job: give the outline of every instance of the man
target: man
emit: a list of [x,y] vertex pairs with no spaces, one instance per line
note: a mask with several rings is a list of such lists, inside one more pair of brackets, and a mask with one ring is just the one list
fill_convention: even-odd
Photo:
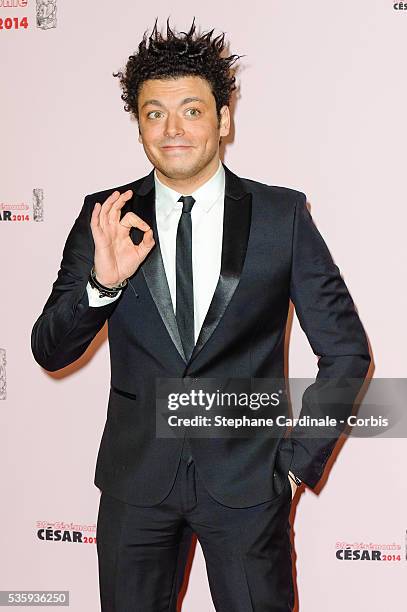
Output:
[[294,602],[289,531],[290,503],[300,481],[315,488],[341,431],[327,425],[322,436],[312,436],[307,426],[293,428],[291,435],[231,437],[158,436],[156,430],[156,381],[177,378],[193,384],[205,379],[284,379],[284,336],[290,297],[314,353],[319,356],[317,381],[304,392],[302,415],[322,417],[349,415],[370,363],[366,336],[345,284],[307,210],[305,194],[289,188],[270,186],[234,175],[219,159],[219,142],[230,133],[229,103],[235,80],[229,69],[238,56],[221,57],[225,35],[212,39],[212,32],[197,36],[194,21],[188,33],[175,34],[168,25],[166,39],[155,28],[148,41],[145,34],[137,52],[129,58],[125,73],[119,72],[126,107],[138,120],[140,142],[154,169],[146,176],[116,188],[88,195],[66,242],[61,267],[48,300],[32,331],[32,350],[37,361],[48,370],[58,370],[80,357],[107,320],[111,363],[111,384],[107,419],[97,459],[95,483],[102,491],[97,530],[102,611],[174,611],[191,530],[197,534],[205,556],[212,597],[216,610],[223,612],[291,611]]

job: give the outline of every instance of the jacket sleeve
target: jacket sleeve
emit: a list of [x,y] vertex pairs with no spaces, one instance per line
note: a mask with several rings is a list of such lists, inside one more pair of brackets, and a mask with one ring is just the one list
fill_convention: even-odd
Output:
[[294,451],[290,470],[313,489],[322,475],[326,463],[341,433],[346,426],[346,419],[352,412],[354,402],[367,374],[371,362],[366,335],[346,285],[333,261],[326,244],[313,222],[311,215],[306,206],[306,196],[302,193],[296,206],[293,231],[293,244],[290,294],[299,322],[309,341],[313,351],[319,357],[316,381],[306,389],[303,395],[300,417],[306,416],[319,418],[332,417],[338,421],[335,427],[296,426],[289,432]]
[[31,347],[35,359],[41,366],[50,371],[55,371],[73,362],[81,356],[116,307],[119,300],[96,308],[90,306],[86,288],[91,268],[94,262],[94,242],[90,225],[90,219],[94,204],[92,196],[87,195],[81,210],[67,238],[57,278],[53,284],[51,293],[39,317],[34,324],[31,335]]

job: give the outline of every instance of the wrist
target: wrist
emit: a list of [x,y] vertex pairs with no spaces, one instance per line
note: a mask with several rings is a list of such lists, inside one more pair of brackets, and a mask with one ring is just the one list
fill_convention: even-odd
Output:
[[129,279],[126,279],[120,283],[115,285],[103,284],[97,278],[94,265],[92,268],[88,279],[91,286],[99,291],[99,296],[101,297],[105,296],[110,297],[116,297],[121,290],[126,287]]
[[113,289],[120,283],[115,283],[115,284],[103,282],[99,279],[96,273],[94,277],[95,281],[99,283],[100,285],[109,289]]
[[109,289],[114,288],[120,285],[121,284],[119,281],[115,282],[107,282],[107,281],[100,272],[98,272],[97,273],[95,264],[94,263],[90,273],[93,279],[97,282],[104,287],[109,288]]

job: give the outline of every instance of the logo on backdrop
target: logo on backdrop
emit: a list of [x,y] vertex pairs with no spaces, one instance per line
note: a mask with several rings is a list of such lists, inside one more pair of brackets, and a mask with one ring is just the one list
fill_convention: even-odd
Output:
[[33,189],[33,221],[44,221],[44,215],[43,202],[44,198],[43,189],[35,188],[37,189]]
[[48,29],[55,28],[57,24],[56,9],[57,11],[56,0],[36,0],[36,11],[37,27],[44,30]]
[[43,189],[37,188],[33,188],[32,205],[32,213],[30,210],[30,206],[26,203],[22,202],[18,203],[10,203],[0,202],[0,221],[26,222],[32,220],[38,222],[44,221],[44,194]]
[[83,524],[66,523],[62,521],[53,522],[47,521],[36,521],[36,530],[37,538],[42,541],[53,542],[63,542],[83,544],[96,544],[96,524],[89,525]]
[[[28,0],[0,0],[0,8],[9,9],[10,14],[0,17],[0,30],[27,30],[31,24],[28,15],[21,15],[19,9],[28,7]],[[57,22],[57,7],[56,0],[36,0],[35,14],[37,28],[45,30],[56,28]],[[10,9],[14,9],[14,14],[11,14]]]
[[407,2],[393,2],[393,6],[394,10],[399,11],[407,11]]
[[13,9],[15,10],[14,14],[6,14],[3,18],[3,13],[0,17],[0,30],[27,30],[29,26],[29,21],[27,15],[21,15],[21,12],[17,9],[26,8],[28,4],[28,0],[0,0],[0,8],[7,9]]
[[342,561],[376,561],[397,562],[402,560],[402,546],[396,542],[390,543],[355,542],[351,543],[343,541],[337,541],[335,547],[335,555],[337,560]]
[[6,400],[7,396],[7,392],[6,369],[6,349],[0,348],[0,400]]

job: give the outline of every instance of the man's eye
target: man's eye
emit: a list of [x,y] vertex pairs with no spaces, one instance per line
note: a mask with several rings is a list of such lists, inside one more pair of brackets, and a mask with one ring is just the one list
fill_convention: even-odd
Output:
[[190,113],[191,114],[189,115],[194,117],[199,116],[200,112],[200,110],[196,108],[189,108],[191,109],[187,109],[186,113]]
[[153,118],[151,119],[159,118],[156,116],[159,116],[161,114],[160,111],[152,111],[147,114],[148,119],[149,118]]

